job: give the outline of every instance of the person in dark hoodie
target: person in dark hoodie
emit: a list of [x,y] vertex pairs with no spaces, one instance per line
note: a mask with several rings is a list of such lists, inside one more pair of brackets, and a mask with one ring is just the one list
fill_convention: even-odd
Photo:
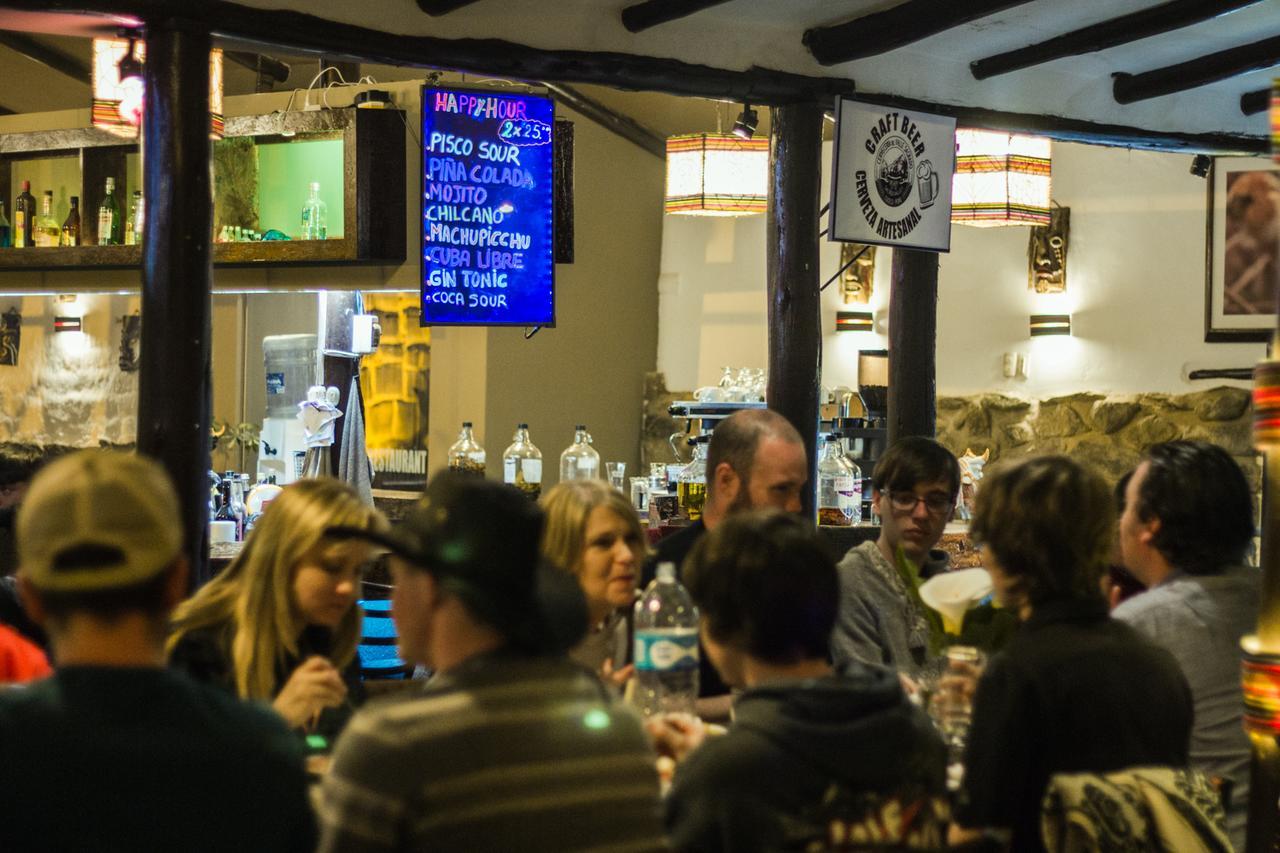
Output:
[[[701,615],[701,638],[711,660],[728,684],[744,690],[735,707],[735,722],[726,736],[706,739],[677,769],[666,805],[666,824],[675,851],[765,851],[791,849],[835,849],[862,841],[897,845],[902,849],[942,848],[946,832],[945,748],[925,715],[907,700],[895,671],[852,662],[835,669],[829,663],[829,639],[840,597],[836,568],[814,526],[793,515],[769,510],[734,514],[698,542],[685,565],[684,578]],[[662,748],[663,728],[650,726]]]

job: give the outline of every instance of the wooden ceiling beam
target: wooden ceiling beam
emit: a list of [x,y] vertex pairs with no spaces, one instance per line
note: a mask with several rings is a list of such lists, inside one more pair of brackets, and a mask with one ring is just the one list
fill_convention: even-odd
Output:
[[429,15],[436,16],[444,15],[469,5],[470,5],[478,0],[417,0],[417,4],[421,10]]
[[287,82],[291,74],[291,65],[273,57],[262,54],[242,51],[224,50],[224,55],[227,60],[257,73],[261,76],[267,78],[276,83],[282,83]]
[[621,14],[622,23],[627,30],[633,33],[637,33],[657,25],[682,18],[704,9],[723,4],[729,0],[646,0],[624,8]]
[[555,99],[607,130],[634,144],[655,156],[665,159],[666,153],[665,137],[630,117],[620,113],[571,86],[545,81],[540,84],[545,86]]
[[1066,57],[1095,52],[1150,37],[1205,21],[1257,3],[1262,0],[1175,0],[1160,5],[1111,19],[1063,34],[1029,46],[976,60],[969,65],[974,78],[981,80]]
[[27,58],[86,85],[91,84],[91,73],[89,64],[76,57],[41,42],[29,35],[8,31],[0,31],[0,44]]
[[1240,108],[1242,113],[1246,115],[1254,115],[1265,111],[1269,108],[1272,95],[1272,91],[1269,87],[1244,93],[1240,98]]
[[1126,104],[1188,90],[1280,64],[1280,35],[1220,51],[1188,61],[1136,74],[1114,73],[1113,94],[1117,103]]
[[1270,137],[1222,133],[1191,133],[1153,130],[1128,126],[1099,123],[1056,116],[1006,112],[977,107],[935,103],[892,95],[871,93],[858,93],[857,100],[892,108],[940,114],[955,117],[959,126],[1046,136],[1055,140],[1170,152],[1261,155],[1270,151]]
[[882,54],[967,23],[1027,3],[1031,0],[969,0],[963,3],[952,0],[907,0],[886,10],[857,18],[840,24],[811,28],[804,33],[803,42],[820,64],[831,65]]

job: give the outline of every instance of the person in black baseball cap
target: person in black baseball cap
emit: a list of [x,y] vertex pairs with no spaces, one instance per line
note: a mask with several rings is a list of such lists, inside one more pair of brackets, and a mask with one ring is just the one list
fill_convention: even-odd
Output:
[[532,654],[560,654],[580,640],[586,629],[586,607],[578,586],[550,567],[540,555],[539,546],[544,520],[543,511],[512,487],[448,471],[432,479],[423,497],[387,535],[356,528],[331,527],[330,536],[365,539],[389,549],[394,588],[393,607],[402,658],[440,672],[478,653],[500,648]]
[[360,537],[389,548],[394,587],[392,599],[401,658],[435,670],[427,685],[367,705],[356,714],[341,737],[321,791],[322,853],[352,850],[564,850],[567,838],[578,848],[667,850],[660,825],[658,783],[652,750],[634,711],[622,704],[596,674],[570,660],[565,653],[585,635],[588,611],[576,578],[541,561],[542,511],[514,488],[462,474],[444,473],[433,478],[423,497],[388,535],[332,528],[329,535]]

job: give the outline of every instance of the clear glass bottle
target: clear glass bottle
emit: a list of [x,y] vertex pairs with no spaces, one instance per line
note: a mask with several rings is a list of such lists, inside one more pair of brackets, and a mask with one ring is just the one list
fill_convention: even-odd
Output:
[[843,436],[835,432],[837,438],[836,447],[839,462],[846,468],[851,479],[851,493],[849,497],[852,507],[851,524],[861,524],[863,520],[863,475],[861,469],[846,450]]
[[327,205],[319,196],[319,182],[311,182],[309,186],[309,197],[302,211],[302,227],[300,239],[309,240],[322,240],[327,238]]
[[675,564],[668,562],[658,565],[656,576],[634,606],[635,685],[632,700],[644,716],[673,712],[694,714],[699,690],[699,652],[698,637],[699,613],[688,593],[676,577]]
[[105,182],[105,194],[98,210],[98,245],[121,245],[123,241],[123,222],[121,214],[121,208],[115,194],[115,181],[113,177],[106,177]]
[[852,479],[847,468],[839,459],[839,437],[830,433],[826,438],[817,465],[818,492],[817,496],[818,518],[819,524],[833,526],[850,526],[852,522]]
[[527,423],[519,423],[513,438],[513,443],[504,451],[503,462],[504,482],[513,485],[533,500],[537,500],[541,493],[542,473],[542,454],[530,440]]
[[36,246],[46,248],[57,247],[61,239],[61,227],[53,215],[53,193],[50,189],[42,194],[41,212],[36,218],[33,230],[33,238]]
[[4,203],[0,200],[0,248],[7,248],[12,246],[12,232],[10,223],[8,219],[5,215]]
[[140,237],[142,228],[143,208],[143,198],[141,190],[136,190],[131,198],[129,213],[125,224],[124,239],[126,245],[140,244]]
[[463,423],[458,439],[448,450],[448,469],[480,477],[484,477],[486,466],[486,452],[474,439],[472,422],[468,421]]
[[677,494],[680,513],[692,522],[700,521],[705,503],[707,471],[706,463],[708,444],[703,436],[693,440],[693,459],[681,472],[677,480]]
[[70,196],[70,210],[61,227],[60,246],[81,246],[81,216],[79,208],[79,198],[75,196]]
[[585,479],[598,479],[600,475],[600,455],[591,446],[591,439],[585,425],[580,424],[575,427],[575,433],[573,443],[563,451],[560,457],[560,482]]

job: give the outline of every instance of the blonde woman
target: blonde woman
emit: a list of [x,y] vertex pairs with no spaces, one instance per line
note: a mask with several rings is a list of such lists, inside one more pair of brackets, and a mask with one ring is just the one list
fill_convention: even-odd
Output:
[[644,534],[631,503],[619,492],[600,480],[582,480],[559,483],[542,498],[542,506],[547,515],[541,551],[551,562],[575,575],[587,601],[589,631],[582,641],[570,651],[570,657],[621,687],[635,670],[631,664],[631,620],[640,568],[646,552]]
[[232,565],[175,610],[167,646],[170,663],[200,680],[218,684],[244,699],[269,701],[290,727],[331,737],[337,734],[362,696],[356,652],[361,626],[357,603],[363,570],[373,554],[368,543],[327,539],[324,531],[333,526],[356,526],[383,533],[389,526],[380,512],[363,504],[353,489],[334,479],[306,479],[286,487],[268,507]]

